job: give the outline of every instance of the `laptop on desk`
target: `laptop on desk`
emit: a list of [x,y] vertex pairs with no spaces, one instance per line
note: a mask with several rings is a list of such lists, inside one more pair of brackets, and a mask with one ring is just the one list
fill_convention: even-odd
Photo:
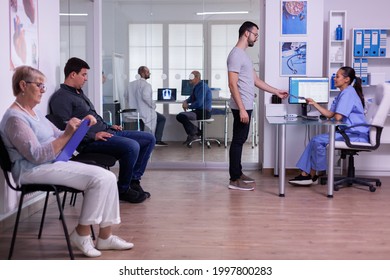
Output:
[[176,88],[159,88],[157,94],[157,101],[162,102],[175,102],[177,97],[177,92]]
[[73,155],[73,154],[80,143],[83,139],[89,129],[89,124],[90,120],[84,119],[81,123],[80,125],[69,140],[62,150],[57,156],[54,161],[68,161]]

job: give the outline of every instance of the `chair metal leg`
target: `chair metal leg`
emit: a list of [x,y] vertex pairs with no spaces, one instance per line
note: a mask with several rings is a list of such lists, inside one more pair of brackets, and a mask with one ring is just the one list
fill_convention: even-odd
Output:
[[55,188],[55,194],[58,207],[60,214],[60,219],[62,223],[65,237],[66,239],[68,249],[70,258],[72,260],[74,260],[74,256],[70,241],[69,234],[66,224],[65,219],[63,212],[62,206],[59,195],[58,191]]
[[77,195],[77,193],[72,193],[70,201],[70,205],[75,206]]
[[38,237],[38,239],[40,239],[42,234],[44,222],[47,208],[48,200],[50,193],[50,191],[47,191],[46,195],[45,200],[42,216],[40,226]]
[[22,190],[21,195],[19,202],[18,210],[15,222],[12,239],[11,242],[11,246],[9,252],[8,259],[10,260],[12,256],[16,239],[17,232],[20,219],[21,212],[22,210],[22,206],[24,198],[25,193]]

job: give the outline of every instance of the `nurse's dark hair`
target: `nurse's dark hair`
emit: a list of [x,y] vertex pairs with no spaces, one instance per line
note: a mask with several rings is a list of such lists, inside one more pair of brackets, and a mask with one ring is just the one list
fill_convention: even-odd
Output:
[[362,83],[361,78],[356,76],[355,70],[352,67],[346,66],[340,68],[343,72],[343,74],[341,74],[345,77],[349,77],[350,78],[349,85],[353,85],[353,86],[359,97],[362,103],[364,109],[365,105],[365,102],[362,87]]

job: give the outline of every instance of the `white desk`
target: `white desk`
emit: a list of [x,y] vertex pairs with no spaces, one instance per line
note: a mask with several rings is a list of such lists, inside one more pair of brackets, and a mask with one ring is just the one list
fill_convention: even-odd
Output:
[[286,125],[312,125],[329,126],[329,134],[328,157],[328,169],[327,176],[328,174],[327,187],[327,197],[332,198],[333,196],[334,174],[334,167],[335,127],[338,125],[346,125],[341,122],[332,121],[328,120],[324,121],[321,120],[315,121],[310,120],[310,121],[299,118],[294,121],[290,121],[284,117],[266,117],[269,124],[277,126],[278,132],[278,141],[279,145],[278,149],[279,153],[279,196],[284,198],[285,194],[285,177],[286,141]]

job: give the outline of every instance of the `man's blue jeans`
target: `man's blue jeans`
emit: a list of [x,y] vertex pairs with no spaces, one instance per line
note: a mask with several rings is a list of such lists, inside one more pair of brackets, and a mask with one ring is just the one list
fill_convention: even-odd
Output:
[[249,122],[247,124],[240,122],[240,117],[239,110],[231,109],[233,117],[233,132],[232,141],[230,145],[229,156],[229,170],[230,180],[234,181],[240,178],[242,174],[242,167],[241,162],[243,146],[247,139],[249,132],[252,110],[247,110],[249,118]]
[[155,137],[150,133],[139,131],[119,131],[109,130],[108,132],[114,135],[106,141],[95,141],[86,145],[82,152],[92,152],[107,154],[113,156],[119,160],[119,166],[118,187],[120,192],[126,191],[129,188],[131,180],[140,180],[146,168],[149,159],[155,145]]

